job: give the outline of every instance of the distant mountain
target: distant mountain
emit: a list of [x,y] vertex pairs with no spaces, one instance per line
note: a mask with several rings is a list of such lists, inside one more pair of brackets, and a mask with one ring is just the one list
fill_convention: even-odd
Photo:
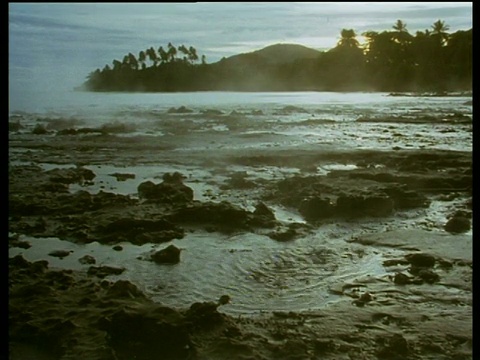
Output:
[[218,62],[227,65],[232,65],[236,66],[246,64],[259,63],[263,65],[280,65],[297,62],[297,60],[316,59],[323,53],[319,51],[299,44],[286,44],[280,43],[278,44],[271,45],[262,49],[247,53],[243,53],[224,58]]

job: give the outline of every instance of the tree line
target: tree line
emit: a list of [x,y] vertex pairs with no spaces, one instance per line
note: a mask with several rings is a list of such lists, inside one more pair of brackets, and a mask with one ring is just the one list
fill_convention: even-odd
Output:
[[397,20],[391,29],[380,32],[368,31],[361,34],[366,40],[361,44],[358,39],[358,34],[352,29],[342,29],[336,46],[328,51],[320,52],[317,58],[299,59],[290,62],[288,58],[273,63],[261,58],[247,54],[242,62],[230,62],[225,58],[218,62],[207,64],[205,56],[198,57],[195,47],[177,46],[169,43],[165,49],[161,46],[156,50],[152,47],[139,53],[137,57],[131,53],[124,56],[122,61],[113,60],[112,66],[106,65],[102,70],[97,69],[86,78],[85,88],[91,91],[189,91],[216,90],[255,91],[295,91],[299,90],[336,91],[447,91],[472,90],[472,64],[473,54],[472,29],[448,33],[449,26],[439,19],[428,29],[411,34],[403,21]]

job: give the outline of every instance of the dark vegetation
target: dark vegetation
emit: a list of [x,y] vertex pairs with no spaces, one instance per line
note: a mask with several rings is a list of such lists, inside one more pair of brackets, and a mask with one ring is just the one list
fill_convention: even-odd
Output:
[[287,44],[277,44],[249,53],[236,55],[208,65],[204,55],[199,57],[195,48],[182,45],[177,48],[169,42],[166,51],[161,45],[157,52],[153,47],[139,52],[138,57],[131,53],[125,55],[122,61],[114,60],[112,64],[90,73],[82,88],[91,91],[127,91],[158,92],[227,90],[234,91],[428,91],[436,92],[449,91],[469,91],[472,87],[472,29],[448,33],[449,26],[439,19],[428,29],[410,34],[404,22],[399,19],[390,31],[367,31],[362,34],[366,39],[365,44],[360,44],[354,29],[343,29],[337,45],[328,51],[319,51],[299,45]]

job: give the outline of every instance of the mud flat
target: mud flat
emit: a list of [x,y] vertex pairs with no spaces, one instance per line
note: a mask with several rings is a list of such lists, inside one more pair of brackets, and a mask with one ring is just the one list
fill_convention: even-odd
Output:
[[[470,151],[414,148],[358,149],[305,141],[277,132],[222,131],[196,124],[193,117],[172,135],[153,136],[141,135],[122,136],[111,132],[83,131],[57,134],[61,130],[10,132],[9,145],[9,354],[11,359],[353,359],[472,359],[472,160]],[[75,246],[49,249],[41,256],[41,244],[53,238],[67,241]],[[157,279],[149,284],[134,276],[133,262]],[[198,264],[198,275],[182,273],[182,265]],[[86,252],[74,257],[89,244],[102,249],[102,253]],[[261,305],[264,290],[266,300],[279,307],[269,309]],[[142,251],[128,259],[129,246],[135,246]]]

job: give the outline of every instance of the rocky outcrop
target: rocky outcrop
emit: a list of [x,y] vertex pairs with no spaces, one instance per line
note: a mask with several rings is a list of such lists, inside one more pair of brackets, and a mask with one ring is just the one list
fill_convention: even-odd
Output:
[[176,209],[169,217],[173,222],[188,223],[193,223],[216,226],[220,228],[229,228],[236,229],[245,228],[248,220],[251,213],[241,208],[226,201],[218,203],[212,202],[194,202],[183,207]]
[[151,255],[151,260],[159,264],[176,264],[180,262],[180,257],[181,249],[180,249],[173,245],[169,245],[169,246],[165,248],[155,252]]
[[140,198],[156,202],[171,204],[183,204],[191,202],[194,196],[193,190],[182,183],[183,177],[180,173],[176,172],[172,174],[168,173],[163,176],[163,183],[156,184],[151,181],[147,181],[140,184],[137,189]]
[[119,218],[110,222],[97,226],[95,233],[100,235],[100,242],[105,243],[116,243],[126,241],[137,245],[141,245],[147,243],[161,243],[170,241],[174,239],[179,239],[184,237],[184,230],[164,218],[151,219]]
[[471,223],[470,219],[464,216],[452,216],[446,223],[444,227],[444,228],[447,232],[455,234],[462,233],[469,231],[471,228]]

